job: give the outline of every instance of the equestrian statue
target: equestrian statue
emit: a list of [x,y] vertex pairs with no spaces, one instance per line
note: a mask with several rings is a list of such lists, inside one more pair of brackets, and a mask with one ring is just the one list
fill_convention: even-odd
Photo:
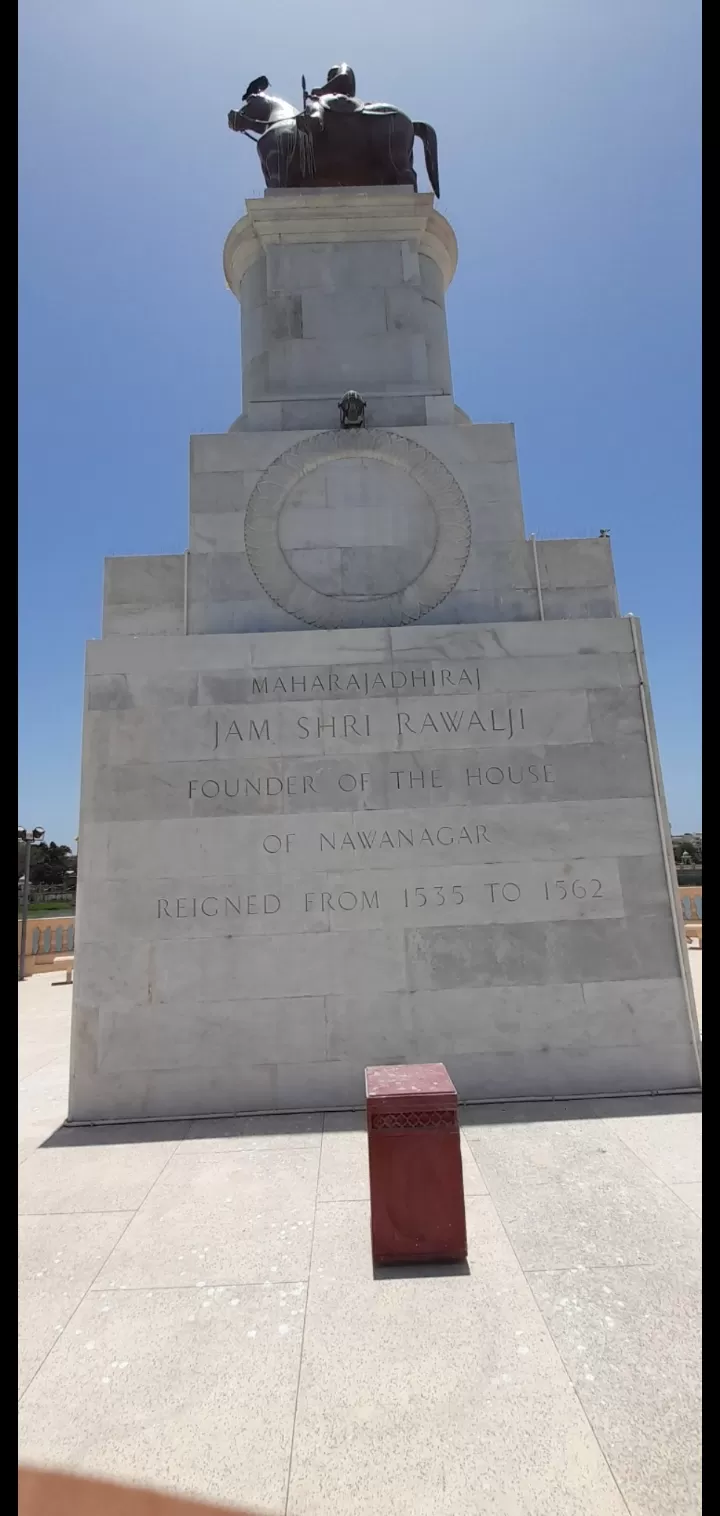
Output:
[[425,123],[415,122],[390,104],[364,102],[357,98],[354,71],[344,63],[329,70],[326,84],[307,92],[303,76],[303,108],[299,112],[292,104],[269,93],[269,80],[263,75],[252,81],[244,94],[241,110],[228,112],[229,128],[255,138],[267,188],[317,188],[384,185],[410,185],[417,191],[417,178],[413,165],[413,146],[415,136],[423,142],[427,174],[435,195],[439,197],[437,139],[434,129]]

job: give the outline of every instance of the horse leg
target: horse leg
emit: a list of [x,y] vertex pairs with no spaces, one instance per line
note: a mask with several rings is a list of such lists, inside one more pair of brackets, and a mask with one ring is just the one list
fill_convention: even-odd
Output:
[[284,130],[269,130],[257,144],[267,188],[293,188],[302,187],[305,179],[302,169],[298,144],[298,133],[294,125]]
[[270,149],[267,145],[263,147],[263,138],[258,143],[258,152],[266,187],[271,188],[279,188],[283,187],[279,177],[279,156],[276,148]]

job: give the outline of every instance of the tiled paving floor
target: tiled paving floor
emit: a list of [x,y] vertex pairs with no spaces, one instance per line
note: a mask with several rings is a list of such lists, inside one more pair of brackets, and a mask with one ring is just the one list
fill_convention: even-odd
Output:
[[[64,1132],[70,992],[45,974],[25,983],[20,994],[20,1457],[25,1461],[91,1472],[298,1516],[626,1516],[695,1516],[700,1510],[700,1116],[698,1097],[476,1108],[464,1116],[463,1150],[469,1242],[469,1271],[412,1270],[374,1279],[370,1260],[366,1146],[361,1115],[190,1122]],[[690,954],[697,975],[703,955]]]

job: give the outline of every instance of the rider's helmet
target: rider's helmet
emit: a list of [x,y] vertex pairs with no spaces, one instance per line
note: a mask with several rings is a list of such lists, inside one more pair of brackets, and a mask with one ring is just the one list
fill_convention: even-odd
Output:
[[341,80],[348,87],[340,91],[355,97],[356,89],[355,74],[348,64],[344,62],[337,66],[333,66],[328,72],[327,79],[327,84],[337,80],[339,84]]

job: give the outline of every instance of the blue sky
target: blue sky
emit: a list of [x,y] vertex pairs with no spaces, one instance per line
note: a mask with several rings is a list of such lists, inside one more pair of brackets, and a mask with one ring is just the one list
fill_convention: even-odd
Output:
[[263,184],[253,144],[227,131],[226,117],[253,76],[266,72],[276,92],[300,104],[300,75],[314,85],[342,58],[354,66],[361,96],[392,101],[438,130],[443,211],[457,231],[461,261],[447,303],[456,400],[477,421],[515,421],[527,528],[541,536],[584,536],[610,528],[622,607],[642,619],[672,828],[700,829],[699,454],[699,3],[695,0],[455,0],[425,8],[408,0],[318,1],[303,5],[214,0],[24,0],[20,16],[20,820],[68,843],[77,835],[84,642],[99,635],[104,555],[181,552],[187,547],[188,435],[226,430],[241,409],[238,307],[224,285],[221,257],[225,235]]

